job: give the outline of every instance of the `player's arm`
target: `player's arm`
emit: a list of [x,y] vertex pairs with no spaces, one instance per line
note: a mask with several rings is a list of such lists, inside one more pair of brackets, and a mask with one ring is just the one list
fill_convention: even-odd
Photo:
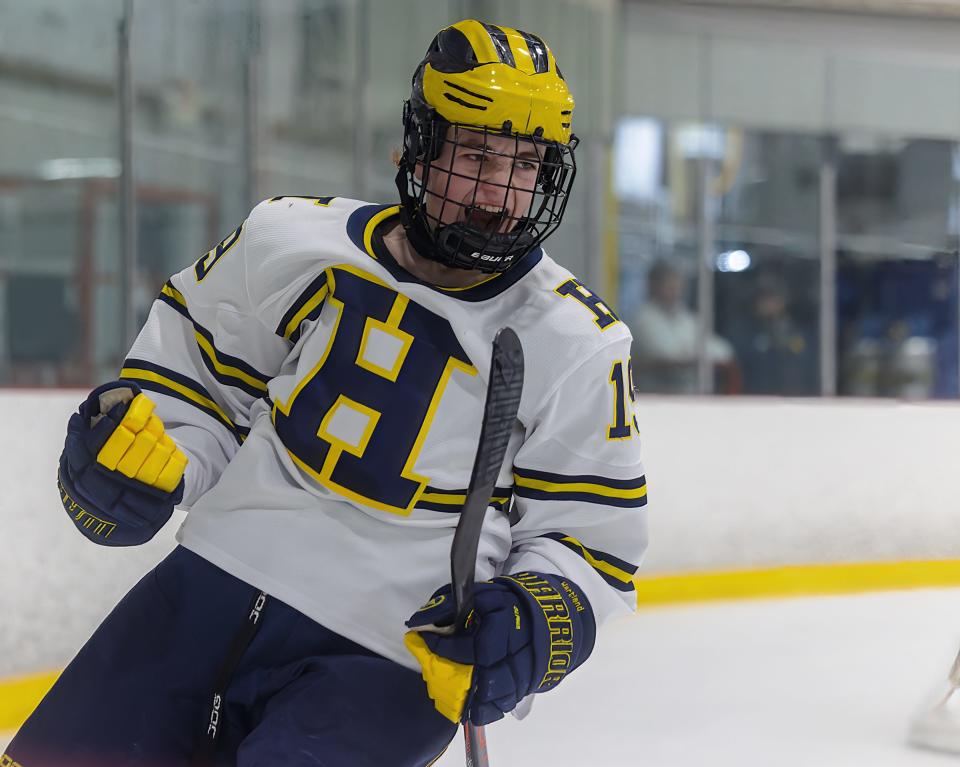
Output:
[[267,382],[274,376],[289,348],[260,322],[258,309],[250,290],[250,260],[258,257],[250,247],[251,239],[256,239],[262,226],[259,206],[245,222],[190,266],[170,278],[161,288],[145,323],[122,365],[119,380],[134,382],[152,400],[168,434],[188,458],[182,505],[188,507],[214,484],[245,438],[251,423],[250,408],[267,393]]
[[[293,266],[282,259],[267,271],[273,231],[284,223],[265,202],[256,208],[246,222],[200,259],[165,283],[124,363],[118,381],[105,387],[114,390],[104,402],[104,386],[92,393],[71,420],[59,478],[64,506],[84,535],[101,544],[128,545],[147,541],[169,517],[175,503],[188,507],[215,483],[249,431],[252,407],[267,394],[267,385],[294,346],[294,339],[277,331],[277,322],[307,275],[288,273]],[[146,449],[152,440],[183,465],[175,482],[157,480],[151,473],[160,457]]]
[[647,544],[646,508],[648,491],[641,457],[629,357],[629,336],[601,350],[569,375],[544,404],[514,461],[514,496],[519,522],[512,528],[513,544],[505,570],[536,570],[561,576],[577,583],[588,599],[598,626],[617,614],[628,614],[636,609],[635,575]]
[[452,619],[448,586],[436,592],[430,602],[408,622],[407,646],[420,663],[430,695],[439,711],[455,722],[467,716],[475,724],[486,724],[513,710],[526,695],[550,691],[591,656],[597,626],[616,613],[628,613],[636,605],[633,577],[646,544],[645,516],[646,488],[629,389],[628,336],[572,371],[545,402],[529,427],[527,439],[515,457],[515,501],[522,519],[513,529],[514,544],[500,577],[476,586],[474,618],[467,634],[445,635],[434,630]]

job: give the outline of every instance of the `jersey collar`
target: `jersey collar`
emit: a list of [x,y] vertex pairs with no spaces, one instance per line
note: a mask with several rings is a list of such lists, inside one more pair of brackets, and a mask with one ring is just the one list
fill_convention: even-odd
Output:
[[347,224],[347,234],[356,247],[378,262],[398,281],[420,284],[452,298],[473,302],[487,300],[500,294],[516,283],[539,263],[543,255],[542,249],[537,247],[506,272],[495,274],[471,286],[460,288],[445,288],[422,281],[398,264],[383,243],[383,233],[400,211],[400,205],[368,205],[359,208],[350,215]]

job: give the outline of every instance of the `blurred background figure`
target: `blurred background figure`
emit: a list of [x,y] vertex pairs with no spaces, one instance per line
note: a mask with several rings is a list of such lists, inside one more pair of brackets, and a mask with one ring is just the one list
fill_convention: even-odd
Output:
[[927,259],[899,260],[879,255],[879,265],[868,271],[863,264],[849,258],[838,277],[839,357],[839,389],[841,394],[865,397],[897,397],[915,399],[956,397],[957,388],[957,278],[956,255],[946,252]]
[[790,313],[790,299],[785,282],[774,274],[762,274],[757,278],[749,311],[737,325],[732,338],[742,374],[742,390],[744,394],[798,396],[817,394],[816,348],[809,335]]
[[[648,273],[648,296],[633,316],[631,326],[634,336],[633,355],[635,383],[639,391],[651,393],[691,394],[698,392],[698,322],[696,314],[685,304],[686,280],[680,269],[666,260],[657,260]],[[707,354],[713,364],[732,363],[734,350],[725,339],[715,335],[707,339]]]

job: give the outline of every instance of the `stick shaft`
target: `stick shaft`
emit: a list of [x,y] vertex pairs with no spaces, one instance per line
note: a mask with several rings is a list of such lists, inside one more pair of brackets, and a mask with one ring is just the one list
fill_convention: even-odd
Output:
[[489,767],[489,763],[486,740],[485,729],[483,726],[476,726],[469,722],[463,724],[464,734],[466,762],[466,767]]
[[[523,351],[516,333],[509,328],[503,328],[494,340],[489,381],[480,438],[467,494],[451,549],[451,572],[453,593],[456,609],[455,630],[463,628],[473,607],[473,593],[477,550],[483,522],[503,463],[513,425],[517,417],[522,390],[524,369]],[[468,721],[463,725],[467,767],[489,767],[485,729]]]

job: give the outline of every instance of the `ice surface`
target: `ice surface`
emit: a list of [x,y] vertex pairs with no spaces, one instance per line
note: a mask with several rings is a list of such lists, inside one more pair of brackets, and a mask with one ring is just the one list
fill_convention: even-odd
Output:
[[[906,726],[919,704],[948,671],[960,642],[960,588],[835,597],[733,602],[647,610],[613,624],[602,634],[594,658],[553,691],[539,697],[529,717],[521,722],[510,717],[487,728],[491,767],[783,767],[947,767],[960,759],[912,749],[905,745]],[[456,767],[465,763],[459,734],[436,767]]]
[[[540,697],[526,721],[508,719],[487,728],[491,767],[535,767],[539,765],[690,767],[945,767],[960,760],[908,748],[904,742],[908,721],[930,688],[947,673],[960,641],[960,589],[947,589],[837,597],[726,603],[644,611],[609,627],[591,660],[555,690]],[[465,764],[459,736],[436,766],[449,767]]]

